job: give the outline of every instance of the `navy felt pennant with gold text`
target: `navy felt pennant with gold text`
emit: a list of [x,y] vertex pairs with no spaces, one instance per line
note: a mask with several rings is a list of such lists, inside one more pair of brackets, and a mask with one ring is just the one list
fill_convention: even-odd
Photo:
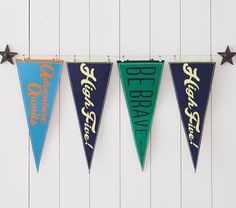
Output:
[[215,62],[173,62],[175,63],[170,63],[170,67],[174,85],[179,108],[182,121],[187,139],[193,163],[196,172],[200,148],[204,124],[205,115],[209,98],[215,66]]

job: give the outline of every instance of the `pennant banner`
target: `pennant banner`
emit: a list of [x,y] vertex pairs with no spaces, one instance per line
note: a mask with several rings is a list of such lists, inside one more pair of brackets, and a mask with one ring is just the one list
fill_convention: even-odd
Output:
[[155,61],[149,60],[151,61],[126,61],[124,62],[118,61],[118,65],[123,88],[125,96],[131,123],[134,138],[142,170],[144,169],[145,158],[149,136],[151,126],[156,103],[157,96],[159,88],[161,78],[164,62]]
[[81,131],[84,148],[87,162],[90,171],[94,151],[101,118],[108,85],[112,66],[112,63],[108,62],[67,62],[68,72],[70,80],[72,90],[78,118]]
[[50,120],[58,85],[63,63],[64,62],[60,60],[56,61],[46,60],[34,60],[29,59],[25,60],[17,60],[17,64],[18,72],[21,88],[25,109],[31,142],[35,160],[37,171],[39,170],[40,162],[43,149]]
[[213,76],[215,67],[215,63],[211,62],[176,62],[174,63],[170,63],[171,72],[175,89],[176,94],[180,112],[182,121],[187,139],[193,163],[195,170],[196,171],[203,129],[204,123],[205,114],[207,107]]

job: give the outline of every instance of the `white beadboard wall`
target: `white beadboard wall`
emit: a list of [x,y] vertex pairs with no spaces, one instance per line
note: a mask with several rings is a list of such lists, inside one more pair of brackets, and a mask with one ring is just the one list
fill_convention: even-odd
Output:
[[[114,64],[90,175],[89,176],[67,72],[64,66],[41,163],[40,173],[36,172],[33,156],[28,137],[28,131],[16,68],[8,63],[0,65],[0,186],[0,208],[134,208],[211,208],[236,207],[235,195],[236,191],[236,138],[234,131],[236,124],[236,67],[228,64],[220,65],[221,58],[215,52],[224,50],[228,44],[236,51],[236,30],[234,25],[236,0],[75,0],[0,0],[1,29],[0,34],[0,51],[9,43],[11,49],[19,53],[18,57],[29,56],[36,58],[52,58],[56,56],[62,59],[89,59],[94,60],[111,58]],[[154,58],[158,59],[160,55],[166,60],[146,158],[145,171],[141,171],[133,139],[126,106],[115,61],[120,58],[131,59],[145,59]],[[186,140],[180,118],[169,69],[168,62],[177,59],[210,60],[211,55],[217,64],[211,97],[207,113],[197,173],[194,172]]]

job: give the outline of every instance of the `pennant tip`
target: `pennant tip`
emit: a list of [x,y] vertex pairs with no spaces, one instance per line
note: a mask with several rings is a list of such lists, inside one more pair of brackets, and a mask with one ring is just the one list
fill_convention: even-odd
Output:
[[35,163],[38,174],[39,173],[40,163],[40,161],[36,160]]
[[141,169],[143,173],[144,170],[144,162],[141,162]]
[[88,168],[88,172],[90,175],[91,167],[91,161],[87,161]]
[[39,173],[39,164],[36,165],[37,173]]
[[194,165],[194,173],[198,172],[197,171],[197,162],[195,162]]

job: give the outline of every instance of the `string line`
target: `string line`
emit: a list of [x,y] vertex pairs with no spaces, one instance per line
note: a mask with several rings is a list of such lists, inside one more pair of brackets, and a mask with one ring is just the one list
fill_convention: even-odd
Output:
[[[69,59],[74,60],[74,56],[78,57],[79,59],[83,60],[87,59],[88,55],[78,54],[60,54],[60,57],[64,59]],[[181,57],[183,56],[185,57],[202,59],[204,61],[208,61],[209,59],[209,53],[207,54],[190,54],[192,55],[186,54],[182,54]],[[160,56],[165,59],[167,59],[174,60],[172,59],[176,57],[176,54],[165,54],[161,55],[152,55],[152,57],[158,60]],[[149,57],[149,53],[147,54],[138,55],[136,54],[127,54],[126,57],[134,57],[138,58]],[[50,57],[50,56],[54,58],[55,56],[55,54],[31,54],[31,56],[40,57]],[[112,54],[114,55],[109,55],[110,59],[113,60],[121,59],[121,55],[119,54]],[[107,54],[102,54],[104,55],[98,54],[94,54],[93,57],[98,58],[104,59],[104,57],[107,57]],[[24,56],[26,54],[24,53],[18,53],[18,56],[19,58]],[[216,58],[220,56],[216,54],[214,56],[212,53],[211,57],[214,58],[212,57]],[[131,60],[133,60],[132,58]]]

